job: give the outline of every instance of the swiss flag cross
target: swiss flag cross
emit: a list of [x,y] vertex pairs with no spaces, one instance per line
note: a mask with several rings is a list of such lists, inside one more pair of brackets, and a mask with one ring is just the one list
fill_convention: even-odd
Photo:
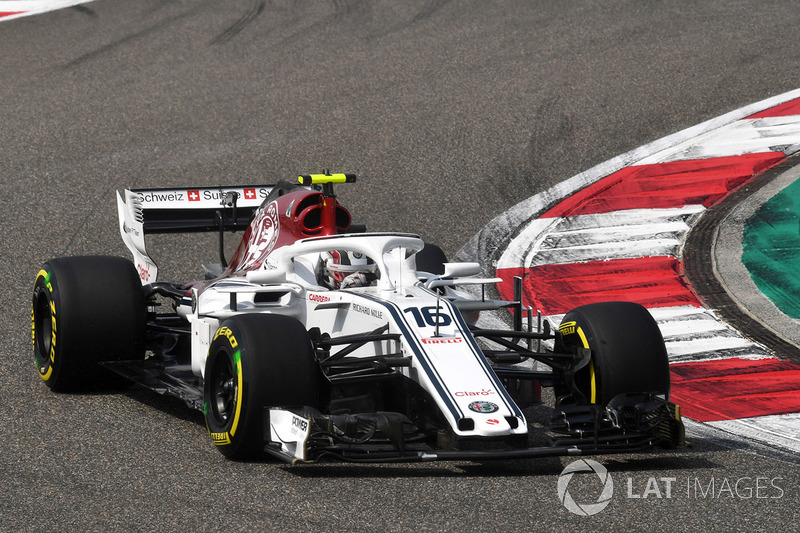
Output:
[[251,200],[256,198],[256,193],[255,189],[251,188],[246,188],[248,189],[244,189],[244,195],[245,199]]
[[200,199],[200,195],[198,190],[192,190],[188,191],[188,197],[189,201],[199,201]]

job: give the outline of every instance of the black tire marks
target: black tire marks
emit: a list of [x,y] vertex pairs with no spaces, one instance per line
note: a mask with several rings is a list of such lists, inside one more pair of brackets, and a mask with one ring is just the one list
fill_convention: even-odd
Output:
[[118,49],[122,46],[150,35],[156,32],[193,16],[199,12],[204,6],[199,5],[190,10],[165,19],[155,24],[137,32],[121,38],[82,55],[64,65],[62,69],[67,70],[79,66],[95,58]]
[[262,0],[253,3],[247,11],[235,22],[225,30],[210,41],[210,44],[215,45],[226,43],[232,39],[257,18],[264,10],[266,2]]
[[82,4],[71,6],[71,9],[80,13],[88,16],[94,18],[98,18],[99,16],[96,11]]
[[[425,0],[421,2],[408,2],[408,4],[420,4],[411,16],[405,15],[395,12],[394,17],[390,16],[381,20],[378,13],[392,13],[393,9],[382,9],[376,6],[377,2],[366,0],[331,0],[334,10],[332,17],[334,23],[346,23],[352,28],[351,35],[359,35],[367,42],[387,36],[425,22],[447,5],[452,0]],[[397,10],[401,11],[398,6],[394,5]]]

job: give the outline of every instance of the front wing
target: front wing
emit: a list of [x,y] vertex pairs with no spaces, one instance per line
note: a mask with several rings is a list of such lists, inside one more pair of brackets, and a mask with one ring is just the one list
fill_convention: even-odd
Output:
[[264,428],[265,451],[289,463],[315,462],[327,458],[355,462],[407,462],[453,460],[521,459],[573,455],[623,453],[637,452],[654,447],[671,448],[685,445],[684,427],[677,406],[652,394],[624,394],[615,398],[605,407],[594,405],[557,407],[550,425],[554,434],[548,435],[545,443],[530,445],[526,442],[462,442],[442,434],[434,446],[404,415],[397,413],[369,413],[350,415],[327,415],[313,409],[264,408]]

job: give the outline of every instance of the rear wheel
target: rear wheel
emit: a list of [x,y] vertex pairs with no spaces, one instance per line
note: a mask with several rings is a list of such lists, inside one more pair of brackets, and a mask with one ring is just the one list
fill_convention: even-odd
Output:
[[205,368],[204,383],[204,410],[207,426],[213,441],[219,451],[230,459],[248,459],[262,455],[264,444],[264,407],[319,407],[322,376],[309,335],[302,324],[296,319],[280,315],[248,314],[233,317],[222,323],[211,344]]
[[559,327],[561,334],[561,346],[556,347],[557,351],[569,350],[576,347],[591,349],[591,362],[576,372],[575,383],[579,392],[591,403],[605,405],[618,394],[651,392],[662,394],[669,400],[670,379],[667,352],[660,330],[648,310],[641,305],[627,302],[603,302],[578,307],[565,315]]
[[36,366],[40,376],[51,389],[61,391],[117,385],[121,382],[117,375],[100,367],[99,363],[105,361],[140,359],[144,358],[145,342],[146,306],[140,279],[132,263],[124,258],[101,256],[54,258],[43,265],[35,280],[32,304],[32,339]]

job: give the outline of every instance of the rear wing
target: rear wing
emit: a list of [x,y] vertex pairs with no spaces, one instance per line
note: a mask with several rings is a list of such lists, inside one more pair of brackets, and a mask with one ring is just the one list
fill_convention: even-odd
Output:
[[153,283],[157,278],[157,267],[146,251],[145,238],[146,234],[227,231],[247,228],[255,212],[272,190],[273,185],[239,185],[235,186],[141,189],[126,189],[121,193],[117,190],[117,202],[121,237],[133,255],[135,264],[143,284]]

